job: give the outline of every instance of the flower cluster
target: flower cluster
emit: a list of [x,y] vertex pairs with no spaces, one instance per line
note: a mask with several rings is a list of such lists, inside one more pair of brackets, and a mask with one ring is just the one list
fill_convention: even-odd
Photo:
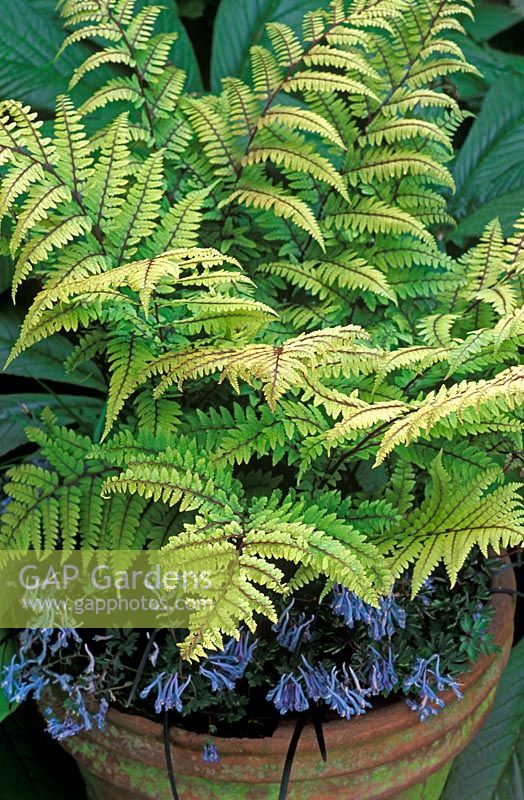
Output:
[[295,652],[301,643],[305,643],[311,639],[311,626],[314,620],[314,614],[309,618],[302,612],[294,618],[290,615],[295,601],[293,600],[283,611],[277,623],[272,626],[272,630],[276,632],[276,641],[283,647],[291,652]]
[[182,679],[178,672],[166,675],[166,672],[161,672],[141,691],[140,696],[143,699],[147,698],[154,689],[158,690],[155,702],[155,710],[158,715],[164,710],[176,710],[180,713],[183,709],[182,696],[184,692],[191,682],[191,676]]
[[345,719],[365,713],[367,709],[371,707],[369,702],[366,698],[370,691],[362,688],[357,677],[352,668],[345,665],[339,670],[334,666],[329,672],[322,663],[312,665],[302,655],[301,664],[298,676],[288,673],[282,675],[277,685],[267,693],[267,699],[272,702],[282,715],[292,711],[302,712],[309,708],[309,700],[316,702],[322,701],[332,710]]
[[334,614],[341,617],[348,628],[353,628],[358,621],[367,624],[372,639],[378,641],[386,637],[390,638],[398,628],[404,629],[406,624],[406,611],[398,605],[392,593],[386,597],[380,599],[379,606],[375,608],[364,601],[340,584],[335,584],[333,590],[333,597],[331,608]]
[[202,757],[204,763],[209,764],[214,764],[220,762],[220,757],[217,749],[214,743],[209,740],[204,746]]
[[427,659],[417,658],[412,674],[404,682],[404,691],[409,692],[417,692],[418,700],[409,698],[405,701],[411,710],[418,713],[421,721],[425,721],[430,717],[438,714],[445,706],[445,702],[437,693],[450,688],[458,699],[462,699],[462,694],[456,681],[450,676],[442,675],[440,671],[440,657],[437,653]]
[[97,679],[94,673],[94,659],[86,644],[84,650],[88,658],[88,666],[78,677],[53,669],[53,662],[58,653],[69,648],[73,643],[81,645],[82,641],[76,630],[67,628],[25,629],[20,636],[20,646],[18,652],[2,670],[1,685],[10,703],[19,703],[29,698],[41,701],[46,687],[57,686],[66,696],[64,703],[65,715],[60,719],[51,708],[47,707],[44,712],[48,732],[56,739],[61,740],[84,730],[90,730],[94,725],[103,730],[108,704],[107,699],[103,696],[97,704],[95,698],[98,692]]
[[209,656],[199,669],[200,674],[209,680],[212,692],[226,690],[233,691],[237,681],[244,677],[247,666],[251,661],[257,645],[257,640],[251,641],[249,632],[242,632],[237,641],[234,637],[230,639],[222,652]]
[[388,646],[387,655],[380,653],[375,647],[370,647],[370,653],[371,659],[369,667],[369,679],[371,694],[375,696],[384,694],[388,694],[398,688],[399,680],[395,666],[395,657],[391,646]]

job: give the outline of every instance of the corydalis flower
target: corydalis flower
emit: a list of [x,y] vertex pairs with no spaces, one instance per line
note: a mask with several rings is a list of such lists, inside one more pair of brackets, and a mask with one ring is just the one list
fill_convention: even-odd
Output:
[[291,673],[282,675],[277,685],[266,694],[266,699],[271,702],[271,700],[282,715],[292,711],[301,712],[309,709],[309,704],[300,681]]
[[203,751],[202,758],[204,763],[212,764],[220,762],[218,751],[215,745],[212,741],[208,741],[205,745]]
[[86,699],[81,688],[77,684],[72,689],[67,701],[67,709],[64,717],[60,720],[51,708],[47,707],[44,712],[48,732],[51,736],[59,741],[75,735],[80,732],[91,730],[94,724],[103,731],[108,707],[108,702],[106,698],[102,698],[96,711],[87,708]]
[[[229,640],[224,649],[222,654],[235,657],[241,665],[246,666],[252,661],[255,649],[258,645],[258,640],[251,641],[251,635],[249,631],[245,632],[241,632],[237,640],[233,637]],[[210,657],[212,660],[213,656]]]
[[392,692],[398,684],[399,680],[394,663],[394,655],[391,647],[388,648],[387,655],[384,655],[371,646],[370,651],[372,658],[369,669],[369,679],[371,694],[378,695]]
[[140,692],[141,699],[146,699],[155,688],[157,691],[157,695],[155,703],[155,710],[158,715],[164,710],[169,710],[176,709],[179,713],[183,711],[182,695],[187,688],[191,681],[191,676],[183,680],[177,672],[170,675],[164,680],[166,673],[162,672],[157,675],[151,683]]
[[311,637],[311,626],[314,620],[314,614],[308,620],[303,612],[296,616],[296,618],[292,618],[290,613],[294,605],[294,600],[289,604],[283,611],[277,623],[272,626],[272,630],[276,632],[276,639],[282,646],[292,652],[296,651],[300,643],[309,641]]
[[363,689],[354,671],[344,665],[340,671],[334,666],[329,673],[323,664],[312,665],[302,656],[302,665],[299,669],[306,688],[306,693],[309,698],[317,702],[321,700],[341,717],[349,720],[352,716],[364,714],[371,706],[366,697],[369,693],[369,689]]
[[199,669],[200,674],[209,680],[212,691],[234,690],[237,681],[244,677],[245,671],[253,656],[254,651],[258,643],[257,641],[250,642],[250,632],[241,634],[238,640],[230,639],[223,651],[209,656]]
[[406,612],[398,605],[393,594],[380,599],[378,608],[373,607],[340,584],[335,584],[333,590],[333,597],[331,608],[334,614],[341,617],[349,628],[353,628],[357,622],[363,622],[368,625],[371,637],[377,641],[392,636],[397,628],[405,629],[406,621]]
[[445,701],[436,693],[451,689],[459,701],[463,697],[458,684],[450,675],[445,676],[440,673],[440,656],[436,653],[428,659],[417,658],[412,674],[404,682],[404,691],[409,692],[417,692],[419,697],[418,701],[408,698],[406,702],[411,711],[418,712],[420,720],[424,721],[430,717],[438,714],[445,705]]

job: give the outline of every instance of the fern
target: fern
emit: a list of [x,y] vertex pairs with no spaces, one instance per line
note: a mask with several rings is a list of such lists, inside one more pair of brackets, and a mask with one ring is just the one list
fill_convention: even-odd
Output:
[[[0,216],[14,263],[13,296],[29,278],[24,294],[33,297],[9,360],[61,331],[75,344],[65,368],[95,360],[108,386],[97,422],[64,428],[47,412],[26,431],[34,452],[8,471],[0,537],[2,547],[159,548],[181,568],[202,561],[223,576],[212,617],[206,610],[194,615],[181,650],[187,659],[200,658],[243,626],[275,619],[275,597],[303,591],[327,592],[335,580],[373,604],[408,567],[412,572],[414,593],[440,561],[453,582],[472,547],[497,548],[522,544],[524,532],[518,489],[522,454],[524,216],[506,241],[498,221],[491,222],[479,243],[457,257],[445,252],[453,136],[466,116],[447,90],[447,76],[470,71],[453,36],[471,12],[471,2],[358,0],[307,13],[300,31],[277,22],[268,26],[268,47],[256,43],[250,51],[250,76],[228,76],[217,94],[188,92],[183,71],[170,61],[175,33],[158,30],[159,6],[147,4],[137,13],[132,0],[64,0],[59,9],[69,33],[62,48],[88,40],[90,53],[71,75],[70,96],[58,97],[55,122],[44,124],[30,108],[9,99],[0,103]],[[78,105],[76,90],[91,74],[108,79]],[[369,479],[371,464],[383,466]]]

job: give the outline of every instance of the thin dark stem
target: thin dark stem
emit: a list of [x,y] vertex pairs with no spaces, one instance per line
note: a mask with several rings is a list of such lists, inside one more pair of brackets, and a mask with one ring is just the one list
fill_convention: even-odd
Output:
[[287,754],[282,776],[278,800],[286,800],[289,786],[291,772],[298,744],[306,723],[306,716],[300,716],[297,720],[296,724],[290,743]]
[[320,711],[317,708],[314,713],[313,722],[320,753],[323,761],[325,764],[327,761],[327,752],[323,728]]
[[158,630],[154,630],[151,634],[142,655],[142,657],[127,700],[125,706],[129,707],[134,698],[141,678],[145,669],[147,661],[156,637]]
[[176,780],[173,766],[169,733],[169,713],[167,709],[164,709],[163,722],[163,737],[166,767],[170,784],[173,800],[179,800],[179,797],[176,784]]

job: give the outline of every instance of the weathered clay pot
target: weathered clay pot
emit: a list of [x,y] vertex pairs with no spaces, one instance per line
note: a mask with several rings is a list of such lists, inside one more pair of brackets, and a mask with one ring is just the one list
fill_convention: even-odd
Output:
[[[450,692],[445,697],[447,706],[438,716],[424,723],[401,702],[348,721],[333,721],[324,726],[328,757],[327,764],[322,763],[312,725],[302,733],[293,767],[289,800],[420,800],[438,797],[452,760],[465,746],[480,727],[492,704],[499,679],[508,657],[512,642],[514,599],[506,594],[494,594],[493,634],[502,651],[494,655],[480,658],[460,680],[465,698],[458,702]],[[89,800],[173,800],[166,774],[161,725],[143,718],[110,710],[104,732],[93,731],[66,741],[65,746],[77,760],[85,779]],[[214,738],[222,761],[210,767],[202,763],[202,752],[205,737],[179,729],[171,730],[172,756],[181,800],[277,800],[280,779],[293,727],[284,722],[272,737],[259,739]],[[513,570],[506,570],[495,579],[495,587],[514,588]]]

